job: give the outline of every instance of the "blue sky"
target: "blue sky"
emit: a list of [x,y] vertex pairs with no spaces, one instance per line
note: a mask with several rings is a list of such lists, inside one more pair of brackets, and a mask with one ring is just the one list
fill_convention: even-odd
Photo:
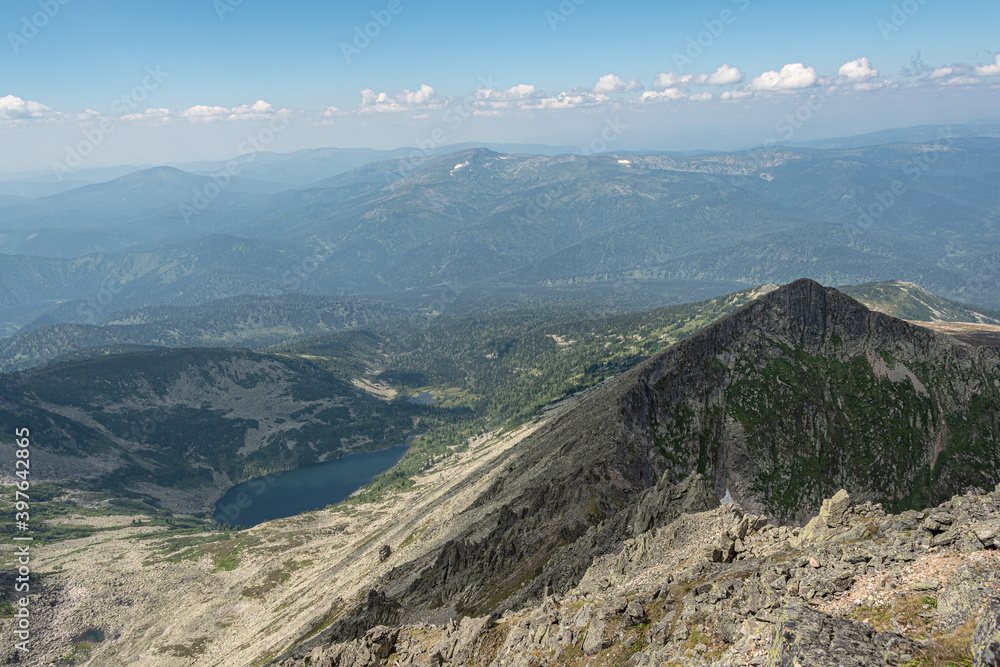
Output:
[[[583,142],[612,114],[625,115],[632,130],[621,146],[685,149],[728,141],[746,146],[770,138],[781,118],[807,102],[816,107],[794,141],[927,122],[960,122],[995,113],[1000,77],[1000,2],[981,0],[786,2],[758,0],[719,0],[698,3],[567,0],[472,3],[392,0],[346,3],[245,0],[176,0],[168,3],[66,0],[9,0],[0,7],[0,170],[39,168],[65,157],[86,130],[109,118],[114,126],[86,157],[89,165],[229,157],[245,134],[279,117],[290,122],[268,149],[287,150],[324,145],[413,146],[444,126],[449,140]],[[445,118],[448,109],[467,109],[474,116],[457,126]],[[374,37],[354,38],[367,27]],[[919,52],[922,65],[910,67]]]

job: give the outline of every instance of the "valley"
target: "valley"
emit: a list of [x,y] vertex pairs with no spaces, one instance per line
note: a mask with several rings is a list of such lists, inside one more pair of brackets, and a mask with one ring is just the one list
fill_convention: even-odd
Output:
[[[542,651],[560,664],[584,664],[586,656],[668,656],[679,650],[714,664],[728,654],[748,656],[786,650],[770,636],[771,628],[805,622],[809,614],[906,614],[908,587],[924,583],[909,564],[941,568],[931,546],[969,555],[967,579],[992,552],[988,536],[971,543],[956,529],[942,542],[936,527],[905,534],[911,520],[956,510],[927,510],[963,492],[970,522],[998,520],[988,493],[996,484],[1000,359],[994,346],[974,345],[868,308],[840,292],[805,280],[781,287],[771,285],[695,304],[560,323],[545,312],[434,319],[412,339],[348,331],[279,346],[265,353],[218,350],[165,350],[87,359],[2,376],[10,387],[34,382],[31,408],[7,406],[9,415],[44,409],[67,442],[52,453],[50,471],[103,440],[86,458],[113,470],[115,458],[168,465],[163,457],[148,458],[159,433],[177,434],[175,421],[160,421],[151,438],[119,438],[115,418],[134,423],[144,411],[200,404],[199,424],[231,429],[233,443],[309,437],[308,421],[281,421],[329,409],[333,386],[357,414],[369,409],[390,440],[407,431],[419,415],[421,436],[400,464],[344,503],[238,531],[190,517],[207,490],[185,480],[226,464],[189,449],[176,461],[198,462],[173,483],[114,485],[107,476],[90,486],[58,481],[49,493],[51,531],[38,553],[39,597],[49,602],[35,620],[50,629],[40,659],[98,663],[310,665],[328,655],[389,655],[427,665],[435,652],[484,665]],[[745,587],[790,563],[818,559],[822,577],[858,538],[880,557],[854,573],[830,572],[838,584],[788,571],[789,585],[758,608],[737,597],[723,617],[704,616],[704,583],[737,571]],[[926,308],[973,322],[928,324],[934,328],[979,327],[992,316],[899,283],[853,287],[884,310],[906,315]],[[833,537],[808,519],[842,486],[861,512]],[[900,579],[901,590],[870,602],[851,588],[880,573]],[[267,446],[249,453],[235,470],[271,470]],[[350,384],[349,378],[370,377],[397,392],[377,397]],[[925,636],[904,630],[912,655],[931,650]],[[975,617],[933,619],[935,637]],[[442,399],[426,406],[405,401],[422,388]],[[480,369],[497,361],[511,370],[533,364],[539,375]],[[967,650],[942,638],[935,651]],[[944,583],[943,600],[967,593]],[[138,404],[112,397],[127,386]],[[557,634],[540,630],[560,624],[573,630]],[[798,611],[797,599],[816,611]],[[75,385],[73,377],[100,379]]]

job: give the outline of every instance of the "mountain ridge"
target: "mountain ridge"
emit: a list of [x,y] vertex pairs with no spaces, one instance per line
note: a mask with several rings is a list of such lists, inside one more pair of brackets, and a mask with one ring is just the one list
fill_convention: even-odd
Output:
[[[972,347],[923,328],[871,311],[848,296],[809,280],[800,280],[766,295],[581,397],[574,407],[532,435],[506,459],[504,474],[472,504],[483,518],[453,536],[438,551],[387,575],[375,588],[403,605],[398,621],[500,612],[539,597],[547,585],[559,593],[575,583],[592,560],[607,552],[632,532],[638,509],[660,482],[668,487],[698,472],[706,476],[706,496],[717,500],[729,493],[751,511],[772,510],[777,521],[804,520],[835,484],[874,501],[886,495],[900,510],[977,485],[997,482],[998,402],[985,397],[976,405],[986,422],[966,428],[974,443],[951,443],[938,452],[935,427],[916,429],[896,441],[885,431],[886,442],[869,451],[860,441],[883,424],[933,418],[958,431],[973,388],[995,395],[1000,387],[996,349]],[[831,439],[843,450],[833,457],[808,447],[759,452],[725,429],[740,420],[717,413],[729,367],[716,356],[749,318],[763,318],[792,340],[853,357],[853,369],[864,381],[860,397],[899,397],[899,405],[888,401],[881,414],[839,423],[849,438]],[[949,357],[944,370],[966,367],[965,374],[954,375],[942,388],[914,377],[895,363],[880,366],[874,356],[885,348],[911,364],[910,354],[932,351]],[[776,354],[782,347],[774,341],[760,343],[750,330],[743,339],[766,349],[756,360],[786,363]],[[918,390],[921,383],[934,393],[942,415],[934,418],[931,399]],[[773,468],[799,476],[777,481],[767,479]],[[761,419],[762,437],[771,437],[775,428]],[[850,393],[842,387],[833,392],[845,401]],[[835,336],[851,334],[852,340],[836,342]]]

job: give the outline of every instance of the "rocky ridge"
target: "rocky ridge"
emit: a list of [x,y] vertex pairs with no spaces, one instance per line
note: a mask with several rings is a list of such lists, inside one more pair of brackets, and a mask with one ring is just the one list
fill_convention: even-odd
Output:
[[564,594],[550,593],[540,603],[495,615],[453,619],[442,625],[418,623],[370,628],[355,640],[315,646],[307,654],[275,662],[281,667],[333,667],[445,665],[627,665],[631,667],[670,665],[729,667],[741,665],[792,666],[970,664],[979,667],[1000,663],[1000,484],[993,493],[956,496],[939,506],[892,515],[873,503],[852,504],[844,490],[824,502],[822,511],[803,528],[778,526],[729,502],[709,510],[682,514],[665,525],[648,528],[622,544],[620,549],[594,561],[577,585]]
[[[990,489],[1000,480],[997,435],[1000,430],[1000,361],[995,348],[977,348],[868,309],[846,295],[806,279],[769,293],[591,392],[565,413],[540,428],[498,463],[498,478],[472,503],[479,517],[415,560],[400,563],[372,586],[400,605],[397,622],[403,624],[499,614],[542,601],[548,591],[563,595],[581,583],[592,564],[618,552],[625,541],[671,522],[684,512],[710,509],[721,498],[736,500],[750,514],[766,516],[775,524],[801,525],[841,487],[861,501],[882,502],[891,510],[930,506],[967,489]],[[360,639],[360,626],[351,623],[352,632],[324,635],[326,641]],[[283,657],[304,654],[315,647],[315,637]],[[718,547],[728,559],[742,536]],[[834,529],[813,524],[804,532],[822,534]],[[840,513],[840,499],[825,511]],[[365,616],[364,599],[353,614]]]

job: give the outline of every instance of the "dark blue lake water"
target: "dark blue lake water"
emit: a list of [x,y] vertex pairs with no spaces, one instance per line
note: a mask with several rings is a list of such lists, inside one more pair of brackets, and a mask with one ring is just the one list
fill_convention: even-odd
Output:
[[291,516],[339,502],[372,480],[376,475],[393,467],[407,451],[411,438],[401,445],[376,451],[355,453],[336,460],[316,464],[247,481],[230,488],[215,505],[214,519],[225,524],[250,527],[266,521]]
[[409,398],[408,402],[412,404],[425,405],[433,404],[435,400],[432,394],[422,391],[418,391],[418,395],[414,397]]

